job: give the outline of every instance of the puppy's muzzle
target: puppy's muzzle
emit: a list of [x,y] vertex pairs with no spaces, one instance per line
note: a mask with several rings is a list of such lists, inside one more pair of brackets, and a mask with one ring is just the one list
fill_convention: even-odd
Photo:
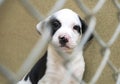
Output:
[[62,36],[57,37],[59,38],[59,43],[60,43],[62,47],[66,46],[66,45],[68,41],[68,37],[67,39],[65,36],[60,37]]

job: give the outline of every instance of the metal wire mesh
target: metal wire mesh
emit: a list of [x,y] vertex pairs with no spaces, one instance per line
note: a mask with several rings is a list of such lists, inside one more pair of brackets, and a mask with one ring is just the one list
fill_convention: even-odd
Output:
[[[106,2],[106,0],[99,0],[93,9],[88,8],[83,2],[82,0],[74,0],[74,1],[78,6],[85,14],[87,19],[89,19],[88,30],[85,35],[83,39],[79,45],[76,49],[72,54],[73,58],[74,57],[74,53],[78,52],[78,50],[82,50],[85,43],[89,37],[91,33],[93,33],[95,38],[102,48],[103,51],[101,52],[102,58],[102,60],[96,71],[94,75],[89,82],[87,82],[83,80],[82,83],[83,84],[95,84],[99,78],[102,72],[106,65],[107,63],[115,75],[113,78],[115,78],[116,84],[120,84],[120,71],[112,62],[109,58],[110,58],[111,49],[109,48],[113,45],[117,38],[120,33],[120,21],[118,24],[114,33],[108,42],[104,42],[100,35],[95,31],[96,21],[97,23],[96,19],[95,14],[99,13],[98,12],[103,6]],[[50,40],[48,31],[50,31],[51,30],[47,30],[44,32],[48,35],[43,36],[41,41],[41,39],[40,39],[30,53],[28,57],[21,67],[20,68],[17,74],[15,74],[5,67],[6,66],[0,65],[0,73],[2,73],[12,84],[16,84],[16,83],[23,75],[29,71],[36,62],[37,60],[41,58],[42,55],[46,49],[47,46],[49,41]],[[29,13],[33,16],[39,21],[46,17],[41,13],[31,4],[29,0],[20,0],[20,3],[25,7],[28,12]],[[68,0],[57,0],[55,4],[50,11],[49,11],[47,15],[49,15],[58,10],[62,8],[66,2]],[[112,0],[115,6],[118,10],[118,14],[120,11],[120,3],[119,5],[118,0]],[[71,71],[70,73],[70,68],[68,68],[68,75],[72,75]],[[0,0],[0,5],[2,5],[4,1],[5,0]],[[64,58],[65,53],[57,52],[63,55]],[[71,60],[65,63],[68,63],[73,60],[69,59]],[[77,79],[76,81],[80,82],[78,78],[75,79]],[[119,13],[118,16],[118,20],[120,16],[120,14]],[[66,84],[66,81],[64,81],[63,84]],[[66,59],[65,59],[66,61],[68,60]],[[47,37],[47,41],[46,39]]]

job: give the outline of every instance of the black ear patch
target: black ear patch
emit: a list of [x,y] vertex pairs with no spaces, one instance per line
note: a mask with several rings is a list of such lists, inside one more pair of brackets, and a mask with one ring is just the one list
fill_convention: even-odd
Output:
[[[88,28],[88,27],[85,21],[83,20],[79,17],[79,19],[82,25],[82,34],[84,35]],[[91,34],[88,40],[89,41],[93,39],[93,34]]]

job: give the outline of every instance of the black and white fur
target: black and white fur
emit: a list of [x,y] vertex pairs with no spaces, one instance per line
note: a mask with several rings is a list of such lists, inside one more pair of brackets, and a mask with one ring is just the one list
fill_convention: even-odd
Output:
[[[49,45],[47,50],[43,57],[39,60],[31,70],[22,80],[17,83],[19,84],[61,84],[62,81],[66,75],[67,70],[63,67],[63,61],[64,61],[61,57],[56,51],[57,50],[61,50],[66,53],[68,54],[72,53],[73,49],[77,46],[80,41],[81,41],[82,37],[86,31],[87,29],[87,25],[76,13],[69,9],[63,9],[59,11],[50,16],[44,20],[44,21],[37,24],[37,29],[42,36],[43,32],[43,22],[48,22],[50,25],[52,29],[52,31],[51,38],[52,36],[51,42]],[[73,71],[74,75],[82,80],[82,79],[84,72],[85,68],[85,64],[83,56],[83,51],[80,51],[77,55],[76,53],[76,57],[74,60],[71,64],[71,68]],[[69,81],[68,80],[68,84],[79,84],[71,77]],[[92,34],[88,40],[88,41],[92,39]]]

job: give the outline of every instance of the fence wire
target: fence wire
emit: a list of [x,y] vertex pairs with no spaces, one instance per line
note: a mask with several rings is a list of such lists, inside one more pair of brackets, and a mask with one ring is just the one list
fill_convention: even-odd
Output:
[[[112,62],[109,58],[110,58],[110,54],[111,52],[110,47],[113,45],[117,38],[120,33],[120,3],[119,5],[118,0],[112,0],[115,6],[118,10],[118,14],[115,15],[118,15],[119,22],[114,33],[108,42],[104,42],[100,35],[95,31],[96,21],[95,13],[96,14],[97,14],[103,6],[105,4],[106,0],[99,0],[93,9],[88,8],[83,2],[83,0],[74,0],[74,1],[79,8],[85,13],[86,17],[89,21],[88,28],[88,30],[82,40],[78,47],[75,49],[71,56],[73,58],[75,58],[74,54],[78,52],[83,49],[83,47],[89,37],[92,32],[94,36],[97,41],[102,48],[101,57],[102,55],[102,60],[96,71],[94,75],[89,82],[87,82],[83,80],[81,83],[82,84],[95,84],[99,78],[105,67],[107,63],[114,74],[114,78],[116,82],[116,84],[120,84],[120,71]],[[0,65],[0,73],[8,79],[11,84],[16,84],[17,81],[26,73],[27,73],[42,56],[47,47],[48,43],[50,39],[50,35],[49,31],[51,30],[47,30],[47,29],[51,29],[50,28],[46,28],[46,30],[47,31],[44,31],[45,35],[42,36],[42,39],[41,39],[37,42],[35,46],[30,53],[28,57],[20,68],[17,74],[14,73],[5,67],[6,66]],[[29,13],[33,16],[39,21],[41,21],[47,16],[45,16],[37,10],[38,9],[34,7],[29,0],[19,0],[22,6],[24,6],[28,12]],[[62,8],[67,1],[68,0],[57,0],[55,4],[52,8],[48,13],[47,15],[49,15],[58,10]],[[62,52],[57,52],[62,55],[66,62],[65,67],[67,67],[67,65],[73,60],[70,58],[65,58],[67,54]],[[70,68],[67,68],[68,72],[68,76],[73,76],[72,72]],[[66,77],[64,81],[63,80],[63,84],[67,84],[67,81],[69,77]],[[3,2],[6,0],[0,0],[0,6],[3,5],[5,4]],[[73,77],[77,80],[76,81],[80,82],[79,79],[80,78]],[[49,27],[50,26],[45,24],[46,27]]]

